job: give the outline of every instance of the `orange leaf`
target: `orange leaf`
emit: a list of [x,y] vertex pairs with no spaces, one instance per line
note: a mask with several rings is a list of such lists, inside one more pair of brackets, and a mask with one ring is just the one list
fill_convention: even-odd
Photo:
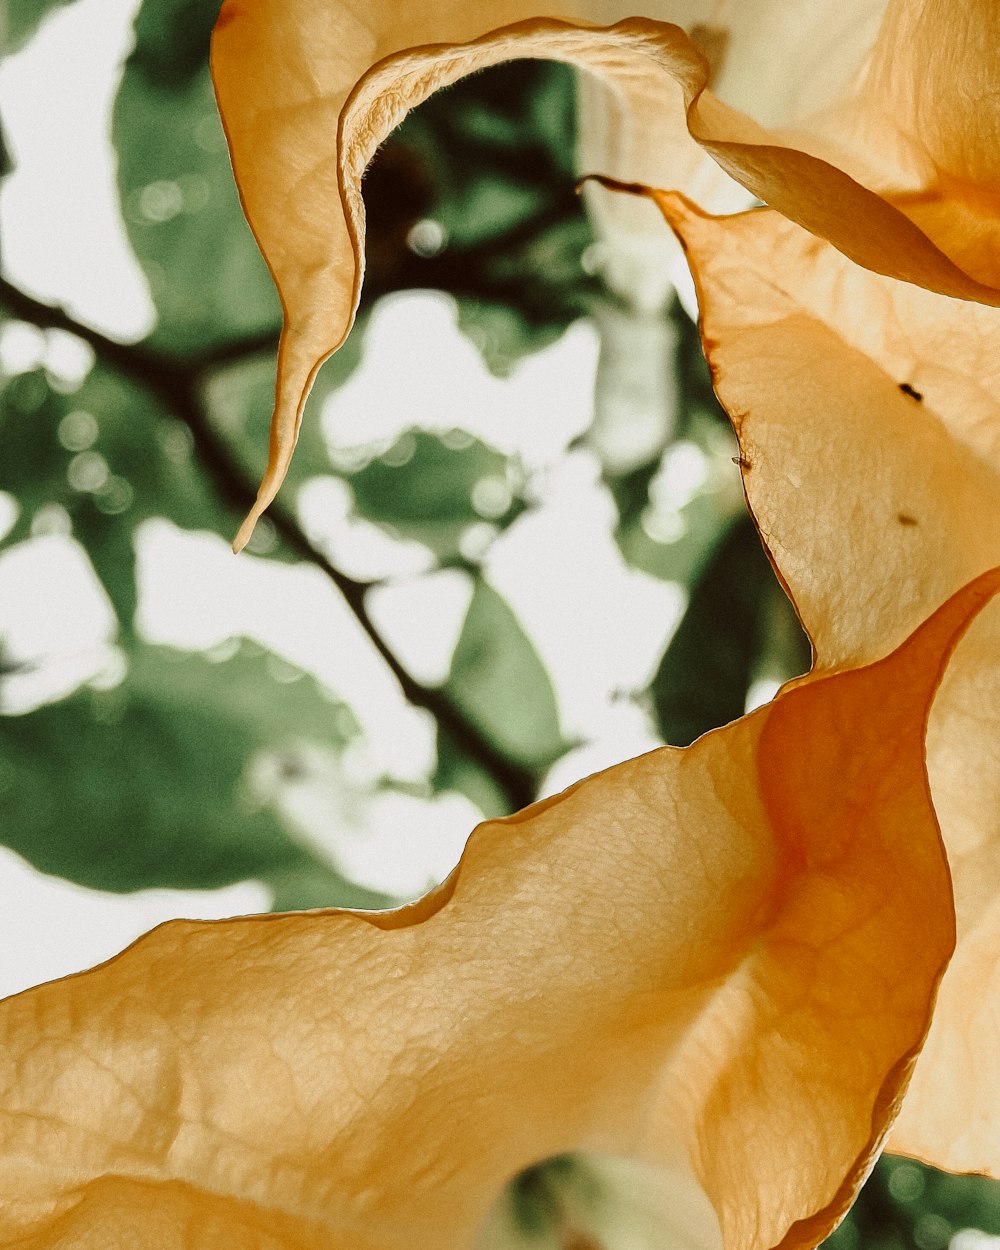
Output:
[[841,1216],[870,1166],[903,1092],[954,937],[949,884],[923,768],[924,719],[945,660],[972,617],[1000,586],[1000,571],[961,591],[892,655],[871,667],[814,680],[685,750],[665,748],[605,771],[512,817],[480,826],[454,875],[424,901],[390,914],[323,912],[209,923],[170,922],[97,970],[29,991],[0,1005],[0,1240],[26,1247],[253,1247],[374,1250],[471,1248],[504,1182],[529,1163],[566,1150],[590,1151],[654,1170],[700,1218],[699,1245],[813,1247]]
[[[519,56],[564,60],[601,79],[625,104],[607,145],[589,143],[588,155],[605,152],[609,166],[599,172],[627,179],[687,187],[706,173],[698,144],[736,181],[864,265],[959,297],[1000,301],[994,269],[981,273],[982,248],[971,257],[975,265],[965,271],[899,210],[839,167],[878,170],[885,93],[874,89],[831,132],[823,114],[814,127],[785,103],[773,110],[793,131],[769,130],[706,91],[711,66],[679,26],[633,18],[603,30],[535,17],[535,0],[499,0],[481,7],[432,0],[409,6],[299,0],[225,0],[213,39],[213,73],[244,208],[279,290],[285,315],[268,464],[256,504],[233,544],[239,549],[280,486],[292,454],[309,388],[321,361],[339,346],[351,327],[362,281],[364,224],[361,178],[378,145],[409,110],[434,90],[477,69]],[[846,143],[875,136],[872,161]],[[566,0],[555,8],[564,16],[577,17],[576,7]],[[760,60],[768,49],[750,38],[750,55]],[[774,12],[790,26],[788,6],[777,3]],[[720,192],[717,178],[710,183],[709,195]]]
[[[818,671],[866,663],[897,645],[926,614],[971,578],[1000,561],[1000,311],[953,300],[863,271],[829,247],[766,209],[715,222],[672,195],[658,200],[685,243],[699,292],[703,336],[718,392],[739,434],[747,496],[766,542],[814,643]],[[893,1145],[945,1168],[1000,1173],[1000,1077],[993,1062],[1000,997],[1000,904],[995,887],[1000,857],[1000,747],[996,709],[1000,695],[1000,614],[989,610],[977,621],[952,663],[934,705],[928,736],[928,769],[954,877],[959,949],[942,987],[940,1009]]]

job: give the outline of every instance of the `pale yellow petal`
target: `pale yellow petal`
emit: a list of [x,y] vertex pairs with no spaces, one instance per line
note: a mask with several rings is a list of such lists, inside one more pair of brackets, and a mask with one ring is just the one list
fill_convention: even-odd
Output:
[[863,147],[880,189],[961,267],[993,286],[1000,285],[1000,8],[990,0],[890,0],[866,83],[857,103],[858,130],[853,142]]
[[[319,363],[345,339],[357,306],[363,270],[364,214],[360,180],[378,145],[405,114],[432,91],[482,67],[521,56],[564,60],[599,78],[619,101],[623,118],[606,147],[615,167],[597,172],[684,187],[705,173],[697,143],[738,183],[868,267],[958,296],[996,302],[998,291],[955,263],[896,208],[837,168],[838,152],[827,136],[804,125],[787,142],[704,91],[711,66],[678,25],[632,18],[607,29],[586,29],[534,16],[534,0],[502,0],[483,6],[428,0],[422,4],[315,3],[311,0],[226,0],[213,39],[213,73],[244,208],[279,289],[285,316],[268,466],[255,508],[235,540],[239,548],[281,483],[294,447],[305,399]],[[657,145],[647,136],[655,125]]]
[[413,908],[385,914],[323,912],[209,923],[171,922],[98,970],[27,992],[0,1005],[0,1242],[29,1247],[213,1250],[234,1245],[282,1250],[471,1249],[505,1181],[529,1163],[570,1150],[627,1160],[686,1191],[700,1187],[714,1208],[697,1244],[732,1249],[814,1246],[846,1208],[879,1147],[923,1037],[936,983],[954,942],[948,878],[923,770],[923,722],[944,660],[971,617],[1000,586],[997,573],[960,593],[885,662],[816,680],[684,750],[664,749],[610,769],[513,817],[480,826],[453,878]]
[[[884,0],[844,0],[803,5],[800,0],[764,0],[735,4],[690,0],[648,0],[641,8],[645,17],[681,25],[708,62],[708,86],[721,101],[770,129],[798,127],[800,140],[814,115],[822,114],[849,99],[873,47],[885,6]],[[688,132],[666,127],[665,120],[679,117],[682,99],[669,100],[665,83],[659,100],[649,96],[627,104],[623,93],[593,75],[581,74],[578,95],[578,166],[582,174],[597,173],[650,186],[682,190],[689,198],[714,214],[733,213],[751,206],[753,195],[720,167]],[[676,241],[667,233],[647,200],[600,194],[592,184],[585,189],[590,214],[602,246],[598,253],[601,274],[614,291],[640,308],[661,309],[681,266]],[[579,16],[608,25],[628,15],[620,0],[580,0]]]
[[[703,334],[717,390],[740,437],[746,495],[813,642],[818,670],[868,662],[899,642],[925,614],[967,580],[1000,561],[1000,311],[946,298],[866,272],[767,209],[723,222],[711,220],[673,197],[661,197],[662,207],[682,236],[694,269],[703,316]],[[928,768],[955,880],[960,946],[942,988],[941,1006],[894,1144],[945,1167],[1000,1173],[1000,1085],[994,1063],[1000,982],[996,885],[1000,874],[1000,614],[991,609],[976,622],[949,669],[935,704],[928,733]]]

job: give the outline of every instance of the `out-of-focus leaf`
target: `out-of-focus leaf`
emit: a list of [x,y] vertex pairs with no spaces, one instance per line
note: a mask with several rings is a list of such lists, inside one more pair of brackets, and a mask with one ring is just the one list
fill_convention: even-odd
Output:
[[[878,1162],[857,1203],[825,1245],[830,1250],[901,1250],[915,1245],[919,1250],[948,1250],[949,1245],[979,1245],[983,1234],[994,1237],[1000,1232],[1000,1187],[996,1181],[980,1176],[946,1175],[911,1160],[885,1155]],[[984,1240],[981,1250],[987,1250],[990,1240]],[[954,1240],[962,1232],[964,1237]]]
[[7,55],[16,51],[27,43],[47,16],[52,12],[74,1],[72,0],[5,0],[0,7],[0,55]]
[[[608,484],[618,508],[619,521],[614,538],[628,563],[660,578],[688,587],[697,580],[708,558],[732,523],[745,513],[745,503],[737,467],[733,464],[739,450],[728,421],[723,432],[717,421],[696,407],[689,407],[686,398],[681,403],[683,436],[672,441],[662,457],[626,473],[608,476]],[[691,486],[692,457],[699,468],[701,481]],[[677,466],[683,470],[678,481]]]
[[487,818],[491,818],[508,815],[509,805],[502,790],[491,775],[471,758],[460,742],[447,730],[438,725],[436,737],[437,760],[432,782],[435,790],[453,790],[463,794],[471,800]]
[[948,873],[923,768],[925,716],[947,658],[974,614],[1000,586],[994,573],[957,595],[883,663],[811,681],[684,751],[664,748],[619,765],[473,834],[457,872],[417,904],[378,916],[342,912],[163,925],[105,966],[7,999],[0,1010],[0,1180],[2,1236],[27,1245],[258,1246],[282,1250],[474,1246],[507,1180],[551,1156],[592,1149],[655,1181],[664,1244],[750,1250],[811,1247],[838,1223],[876,1157],[920,1045],[954,938]]
[[497,376],[506,377],[520,359],[553,343],[574,321],[588,314],[596,282],[581,268],[581,255],[592,240],[590,228],[580,211],[579,200],[566,194],[570,204],[564,216],[547,225],[543,223],[526,231],[523,238],[500,239],[475,260],[475,268],[470,270],[468,258],[458,250],[447,265],[447,252],[437,270],[437,282],[457,297],[459,326],[478,349],[487,367]]
[[568,748],[560,733],[558,709],[552,685],[541,661],[507,602],[484,580],[478,579],[453,658],[445,691],[491,737],[501,751],[513,761],[538,770],[554,761]]
[[774,584],[773,573],[749,516],[731,526],[713,553],[691,591],[688,607],[662,659],[650,688],[657,721],[664,742],[685,747],[705,732],[742,716],[754,665],[762,644],[761,630],[763,611],[769,588]]
[[280,308],[271,282],[240,209],[208,71],[209,32],[218,6],[211,0],[145,0],[136,22],[136,47],[127,61],[114,107],[113,138],[118,155],[118,184],[128,236],[148,279],[158,315],[153,341],[166,350],[183,353],[261,333],[280,324]]
[[433,96],[405,119],[376,156],[365,177],[366,211],[366,293],[376,296],[403,286],[433,286],[449,290],[459,302],[460,326],[480,350],[488,367],[503,376],[521,356],[545,346],[586,310],[585,302],[593,280],[583,273],[579,258],[593,238],[574,188],[572,166],[575,102],[573,75],[566,65],[519,59],[458,82],[447,94]]
[[193,453],[193,441],[187,427],[168,415],[145,391],[99,365],[71,395],[52,390],[42,370],[12,378],[0,394],[0,434],[5,450],[0,462],[0,489],[13,493],[21,506],[17,522],[3,541],[7,546],[27,538],[39,509],[54,502],[65,508],[116,608],[122,629],[129,630],[136,603],[132,535],[139,522],[151,516],[165,516],[185,529],[206,529],[227,535],[237,514],[218,501]]
[[[871,274],[767,209],[718,222],[673,195],[659,195],[663,210],[683,238],[698,288],[704,336],[717,389],[740,438],[743,478],[751,508],[815,647],[819,670],[877,659],[955,588],[1000,561],[1000,311]],[[1000,1075],[993,1060],[1000,981],[1000,902],[996,890],[1000,860],[1000,731],[1000,614],[991,608],[978,620],[954,658],[933,707],[927,734],[927,769],[954,879],[959,942],[940,989],[938,1010],[891,1145],[952,1170],[981,1171],[1000,1177]]]
[[3,442],[4,454],[0,459],[0,488],[15,495],[20,505],[20,512],[14,526],[3,541],[8,544],[22,540],[30,534],[30,522],[38,508],[48,503],[61,501],[67,492],[66,473],[69,457],[59,442],[57,432],[59,421],[65,412],[61,397],[51,390],[43,370],[33,370],[8,379],[0,390],[0,438]]
[[435,198],[427,210],[444,228],[450,241],[468,248],[511,230],[564,192],[574,181],[572,159],[575,136],[575,84],[569,67],[541,61],[517,60],[490,68],[489,72],[459,81],[444,95],[433,95],[407,117],[391,140],[419,154],[430,174]]
[[692,423],[699,423],[708,418],[729,431],[729,420],[714,391],[710,371],[703,350],[697,326],[676,299],[670,307],[670,319],[677,337],[676,365],[679,397],[678,412],[678,437],[688,436]]
[[476,439],[459,434],[454,437],[410,429],[396,443],[349,478],[358,514],[403,537],[423,542],[442,559],[454,558],[459,552],[460,539],[469,526],[485,520],[502,527],[512,522],[524,506],[515,496],[512,481],[513,467],[504,455]]
[[[241,360],[215,370],[205,389],[211,420],[230,446],[239,449],[241,462],[249,464],[249,473],[257,473],[263,466],[274,388],[274,362],[269,352]],[[331,460],[319,418],[319,411],[325,399],[347,379],[360,361],[364,342],[364,320],[362,316],[349,344],[324,366],[310,395],[311,420],[303,426],[291,481],[294,489],[313,477],[332,472]]]
[[494,376],[507,377],[515,364],[524,357],[553,343],[565,329],[565,324],[558,322],[538,324],[528,320],[520,309],[507,303],[489,302],[476,298],[464,297],[457,300],[458,326],[479,351],[484,363]]
[[255,787],[250,763],[257,752],[300,742],[343,743],[343,718],[310,678],[280,684],[270,675],[267,655],[242,652],[216,664],[203,657],[145,647],[133,651],[126,679],[107,691],[85,690],[24,715],[0,718],[3,765],[0,786],[0,832],[4,842],[39,868],[95,888],[125,892],[153,887],[211,888],[250,877],[278,883],[285,901],[313,881],[311,906],[322,888],[325,904],[367,905],[375,896],[343,881],[290,838]]
[[176,91],[187,89],[193,78],[203,71],[207,63],[211,31],[218,14],[218,0],[144,0],[135,19],[135,46],[130,58],[133,69],[140,71],[150,85]]

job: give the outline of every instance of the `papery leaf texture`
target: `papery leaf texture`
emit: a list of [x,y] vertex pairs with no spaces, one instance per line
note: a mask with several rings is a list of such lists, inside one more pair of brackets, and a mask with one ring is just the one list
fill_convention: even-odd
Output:
[[[630,7],[611,0],[593,5],[560,0],[541,18],[534,0],[505,0],[482,7],[432,0],[420,5],[358,3],[354,0],[226,0],[213,39],[212,70],[244,208],[279,290],[285,316],[268,465],[255,507],[235,540],[238,549],[281,484],[294,448],[306,397],[319,364],[346,338],[358,303],[363,271],[364,213],[360,179],[380,143],[409,110],[438,88],[491,64],[519,57],[562,59],[601,81],[616,99],[617,116],[601,136],[590,105],[582,155],[606,162],[601,174],[704,193],[710,207],[731,207],[731,183],[710,171],[706,152],[731,179],[870,268],[959,297],[998,302],[990,154],[996,127],[995,57],[988,3],[934,4],[939,25],[916,18],[917,0],[892,0],[874,46],[871,74],[852,92],[879,5],[821,5],[843,30],[831,83],[798,70],[790,80],[773,65],[779,42],[786,62],[815,36],[817,21],[801,22],[801,6],[778,0],[749,6],[731,33],[704,25],[713,6],[679,3],[676,16],[691,23],[691,36],[672,22],[628,17]],[[774,95],[741,112],[706,89],[711,75],[738,98],[758,71]],[[945,113],[966,70],[984,90],[976,109]],[[916,90],[926,72],[941,82],[943,104],[926,104]],[[935,122],[933,150],[919,147],[924,108]],[[966,247],[963,229],[970,214],[977,214],[976,247]],[[623,19],[606,28],[576,23]],[[947,40],[957,38],[958,69]],[[891,168],[881,166],[884,151],[892,152]],[[914,38],[897,46],[901,29]],[[946,190],[938,174],[947,161]],[[823,104],[811,118],[802,109]]]
[[[942,296],[864,271],[821,242],[767,209],[717,222],[672,195],[658,200],[687,248],[699,294],[703,337],[719,396],[734,420],[747,499],[816,650],[816,671],[870,662],[900,642],[925,615],[971,578],[1000,561],[1000,311]],[[1000,665],[1000,615],[987,610],[969,633],[936,698],[928,732],[928,771],[953,873],[958,921],[958,950],[942,986],[939,1008],[893,1146],[946,1169],[1000,1174],[1000,1081],[994,1061],[1000,981],[1000,906],[995,887],[1000,861]]]
[[505,1182],[529,1164],[573,1149],[630,1162],[696,1215],[688,1246],[812,1247],[834,1226],[867,1173],[902,1096],[954,938],[948,874],[926,780],[923,743],[927,711],[947,657],[974,615],[1000,587],[1000,570],[963,589],[885,660],[784,691],[769,705],[684,749],[664,748],[604,771],[513,816],[479,826],[453,876],[420,902],[391,913],[314,912],[209,923],[169,922],[97,970],[27,991],[0,1006],[0,1241],[27,1247],[249,1247],[372,1250],[473,1247]]

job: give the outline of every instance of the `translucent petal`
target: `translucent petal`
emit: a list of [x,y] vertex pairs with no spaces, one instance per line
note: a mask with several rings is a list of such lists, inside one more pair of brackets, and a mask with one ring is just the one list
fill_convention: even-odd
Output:
[[[713,202],[728,183],[707,171],[698,144],[734,181],[870,268],[957,296],[997,303],[1000,292],[974,268],[965,271],[898,209],[843,170],[841,163],[868,176],[878,165],[881,137],[879,109],[827,108],[818,124],[796,120],[789,131],[770,131],[705,90],[712,67],[680,26],[637,18],[595,30],[535,16],[535,0],[502,0],[482,6],[430,0],[418,5],[300,0],[226,0],[213,41],[213,74],[245,210],[279,289],[285,316],[268,465],[256,505],[235,541],[238,549],[280,485],[294,448],[306,396],[319,363],[345,339],[357,306],[363,270],[364,218],[361,178],[378,145],[407,112],[434,90],[484,66],[521,56],[564,60],[599,78],[622,112],[600,141],[594,134],[595,109],[588,109],[589,140],[581,158],[607,156],[605,175],[686,189],[696,183]],[[787,8],[772,6],[790,30]],[[554,11],[576,17],[567,0]],[[798,117],[786,100],[777,113]],[[849,38],[846,45],[856,56],[858,38]]]
[[[659,203],[682,236],[699,289],[703,335],[717,390],[740,436],[744,486],[762,533],[815,646],[817,671],[868,662],[898,643],[924,615],[971,578],[1000,561],[1000,310],[950,299],[866,272],[767,209],[716,222],[668,195]],[[978,619],[946,673],[928,730],[928,771],[953,873],[959,934],[957,955],[942,985],[940,1007],[893,1145],[950,1169],[1000,1172],[1000,1080],[994,1060],[1000,981],[1000,899],[1000,613],[990,609]]]
[[9,998],[0,1008],[0,1236],[32,1249],[121,1245],[196,1250],[227,1246],[372,1250],[472,1248],[504,1183],[527,1164],[571,1150],[628,1160],[691,1193],[701,1190],[715,1211],[691,1245],[813,1247],[840,1217],[870,1166],[905,1086],[954,937],[948,877],[923,769],[924,720],[944,661],[971,618],[1000,585],[997,573],[962,591],[891,656],[871,667],[816,679],[685,750],[665,748],[603,772],[510,818],[480,826],[454,876],[420,903],[390,914],[323,912],[162,926],[101,968]]

